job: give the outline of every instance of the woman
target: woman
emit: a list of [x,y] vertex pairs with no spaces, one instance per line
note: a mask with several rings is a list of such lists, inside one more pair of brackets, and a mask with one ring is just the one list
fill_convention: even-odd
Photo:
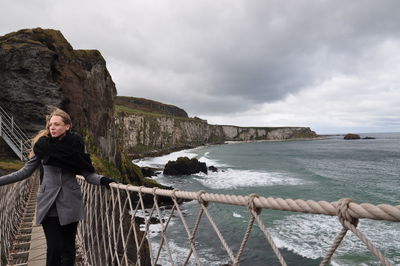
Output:
[[87,182],[98,185],[103,185],[109,188],[109,184],[114,181],[109,178],[96,174],[92,165],[89,154],[85,153],[85,145],[81,136],[71,131],[72,123],[69,115],[64,111],[57,109],[51,113],[46,122],[46,128],[38,133],[32,140],[33,149],[30,158],[23,168],[13,173],[0,177],[0,185],[10,184],[30,177],[37,168],[41,167],[41,180],[37,200],[36,224],[42,224],[47,244],[47,251],[46,266],[73,265],[75,261],[75,240],[78,222],[84,218],[84,211],[80,186],[75,177],[76,173],[84,176]]

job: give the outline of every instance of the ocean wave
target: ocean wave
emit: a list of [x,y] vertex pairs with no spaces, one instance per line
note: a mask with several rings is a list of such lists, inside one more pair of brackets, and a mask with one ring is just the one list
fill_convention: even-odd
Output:
[[214,159],[210,159],[205,153],[205,155],[199,158],[198,160],[201,162],[202,162],[206,163],[207,167],[211,166],[220,167],[229,167],[230,165],[223,163],[218,160]]
[[[216,266],[220,266],[226,263],[219,258],[213,254],[213,249],[209,247],[203,247],[195,246],[198,253],[200,261],[202,265]],[[168,245],[168,248],[171,253],[172,260],[178,265],[182,265],[190,251],[190,248],[185,247],[176,243],[176,242],[169,240]],[[167,245],[165,242],[161,249],[160,256],[158,260],[157,259],[157,264],[164,265],[172,265],[167,251]],[[157,243],[152,243],[152,252],[155,256],[161,246]],[[196,260],[195,262],[194,254],[192,254],[187,265],[197,265]]]
[[271,172],[260,172],[252,170],[246,170],[234,169],[228,168],[228,169],[216,172],[209,172],[208,175],[202,174],[194,174],[195,179],[205,186],[212,189],[229,189],[241,187],[260,187],[264,186],[285,185],[297,185],[304,184],[305,181],[296,178],[290,177],[283,173]]
[[242,218],[244,217],[240,214],[236,212],[234,212],[232,213],[233,217],[238,218]]
[[133,162],[140,167],[146,167],[163,168],[167,162],[171,160],[175,160],[179,157],[187,157],[192,158],[198,156],[197,154],[193,152],[196,148],[194,149],[183,150],[181,151],[175,152],[165,155],[157,157],[134,160]]
[[[324,257],[327,251],[340,231],[342,227],[337,218],[321,215],[301,214],[288,216],[284,219],[275,221],[270,231],[276,243],[279,248],[285,248],[307,258],[315,259]],[[400,263],[400,255],[397,250],[400,245],[400,229],[396,223],[392,223],[379,221],[361,220],[357,228],[373,243],[378,250],[380,250],[398,266]],[[349,232],[346,236],[343,242],[335,253],[334,260],[335,265],[380,265],[378,260],[374,256],[361,241],[353,233]],[[364,261],[360,261],[356,264],[347,257],[352,257],[356,256]]]

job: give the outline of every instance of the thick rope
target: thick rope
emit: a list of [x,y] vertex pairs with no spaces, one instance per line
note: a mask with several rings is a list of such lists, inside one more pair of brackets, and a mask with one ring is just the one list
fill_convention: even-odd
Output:
[[[195,237],[199,227],[202,216],[204,212],[202,208],[200,208],[200,210],[197,216],[194,228],[192,232],[192,238],[190,239],[191,243],[195,244],[194,243]],[[201,195],[207,192],[204,191],[202,190],[197,192],[197,200],[200,205],[206,208],[207,208],[208,204],[208,203],[203,200],[202,201]],[[184,261],[183,265],[187,265],[192,254],[192,249],[190,249],[189,253],[186,257],[185,261]]]
[[[337,209],[338,201],[333,202],[319,201],[296,199],[297,200],[268,197],[269,198],[261,197],[254,199],[254,205],[258,208],[287,211],[307,213],[321,214],[333,216],[337,216]],[[354,218],[359,219],[365,218],[377,220],[382,220],[400,222],[400,205],[394,206],[385,204],[375,205],[367,203],[359,204],[351,202],[348,209],[349,214]],[[247,197],[245,196],[208,193],[204,193],[201,198],[208,202],[222,203],[243,206],[247,206]],[[176,197],[182,199],[197,200],[197,192],[179,191],[175,192]],[[172,195],[172,190],[157,189],[157,195],[171,197]],[[120,185],[119,188],[137,192],[139,191],[139,187],[134,186]],[[152,194],[152,188],[144,187],[141,189],[142,193]],[[112,184],[109,186],[118,186],[113,184]]]
[[171,197],[173,201],[178,213],[183,225],[188,237],[189,243],[192,251],[195,257],[196,263],[198,265],[202,265],[193,240],[193,236],[191,232],[190,231],[182,212],[181,211],[179,207],[179,203],[177,201],[176,192],[179,190],[175,189],[172,192],[172,197]]
[[173,212],[171,210],[171,214],[166,224],[167,225],[164,225],[163,218],[161,211],[158,204],[158,197],[156,194],[157,187],[153,187],[153,196],[154,204],[156,208],[159,219],[160,224],[162,228],[161,234],[162,233],[161,239],[155,260],[155,263],[157,263],[159,257],[161,252],[161,250],[164,244],[165,241],[166,245],[166,249],[168,256],[169,259],[172,266],[176,266],[173,260],[171,251],[170,251],[168,238],[166,232],[166,230],[170,221],[172,217]]
[[[359,219],[368,218],[378,220],[400,221],[400,206],[362,204],[358,204],[348,199],[343,199],[333,202],[274,198],[270,197],[266,198],[255,195],[243,196],[207,193],[203,191],[193,192],[141,187],[119,184],[110,184],[111,190],[106,190],[81,181],[84,201],[91,207],[87,207],[87,223],[79,228],[79,237],[85,256],[88,265],[97,265],[102,260],[111,265],[142,265],[142,261],[149,257],[151,265],[156,265],[160,255],[161,249],[165,248],[171,265],[187,265],[193,254],[196,265],[202,265],[195,244],[197,233],[200,229],[200,222],[204,213],[233,264],[238,265],[256,221],[278,259],[281,265],[287,265],[260,216],[261,209],[269,209],[337,216],[343,227],[324,257],[320,265],[327,265],[344,238],[348,230],[352,231],[379,259],[383,265],[391,265],[390,261],[386,259],[356,227]],[[223,236],[208,209],[208,205],[215,202],[240,206],[246,206],[250,214],[246,229],[239,248],[235,255]],[[186,232],[188,241],[189,251],[184,261],[174,262],[169,245],[167,231],[175,212],[178,216]],[[191,230],[190,230],[179,204],[186,199],[196,200],[200,208]],[[154,214],[158,217],[162,229],[158,250],[152,250],[149,234],[150,221]],[[165,223],[163,213],[158,205],[158,196],[170,197],[174,203]],[[144,219],[143,232],[136,232],[137,225],[135,217],[139,215],[139,209]],[[150,194],[153,198],[154,202],[152,207],[145,207],[144,203],[143,194]],[[132,257],[128,254],[131,241],[136,247],[136,262],[132,261]],[[103,235],[99,235],[90,231],[94,228],[102,228]],[[138,195],[138,200],[134,203],[129,195],[133,192]],[[148,244],[150,253],[145,256],[145,248]],[[121,223],[130,223],[128,230]],[[130,215],[129,219],[123,215],[128,211]],[[127,195],[124,200],[122,194]],[[129,236],[134,235],[134,240]]]
[[[245,247],[248,241],[250,234],[251,230],[252,230],[255,219],[256,218],[252,215],[250,215],[247,228],[240,246],[239,249],[235,258],[235,262],[238,266],[239,265],[241,254],[242,256]],[[259,196],[256,194],[251,194],[249,197],[248,205],[248,209],[251,210],[253,210],[259,215],[261,211],[261,209],[257,209],[254,205],[254,198]]]
[[255,199],[259,198],[259,196],[255,194],[251,194],[248,198],[249,198],[249,208],[250,212],[254,218],[255,218],[260,228],[263,232],[272,249],[277,257],[282,266],[287,266],[287,264],[284,259],[275,243],[272,238],[272,237],[269,232],[269,231],[264,224],[259,215],[261,211],[261,209],[257,208],[255,204]]
[[[353,200],[346,198],[341,200],[340,200],[338,205],[337,214],[342,225],[346,219],[356,226],[357,226],[358,222],[358,219],[355,219],[349,215],[348,211],[348,207],[351,201]],[[348,230],[347,227],[343,226],[343,227],[329,250],[323,260],[321,261],[320,266],[327,265],[334,253],[339,246],[343,240]]]

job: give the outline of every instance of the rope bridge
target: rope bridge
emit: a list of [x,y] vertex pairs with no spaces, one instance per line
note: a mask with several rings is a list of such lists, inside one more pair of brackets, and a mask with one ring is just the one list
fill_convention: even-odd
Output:
[[[86,265],[159,265],[162,252],[171,265],[186,265],[190,264],[203,265],[202,259],[198,251],[200,224],[201,219],[207,219],[226,252],[231,265],[239,265],[252,231],[258,226],[278,259],[281,265],[287,265],[286,261],[272,238],[268,229],[260,217],[261,211],[266,209],[337,216],[342,228],[328,250],[320,265],[327,265],[331,258],[349,230],[354,233],[379,260],[384,265],[392,265],[390,261],[378,250],[374,246],[357,227],[359,220],[364,219],[383,220],[395,222],[400,222],[400,205],[394,206],[384,204],[374,205],[366,203],[358,204],[347,198],[334,202],[303,200],[299,199],[295,200],[270,197],[266,198],[253,194],[246,196],[207,193],[204,191],[192,192],[141,187],[121,184],[111,184],[111,191],[89,184],[79,177],[84,199],[86,203],[86,222],[80,224],[78,231],[78,239],[81,249],[82,256]],[[211,215],[208,207],[213,203],[218,203],[242,206],[248,210],[249,216],[247,227],[240,245],[236,252],[228,245],[216,222],[216,218]],[[181,220],[189,249],[183,261],[178,261],[173,256],[168,232],[173,218]],[[193,200],[198,206],[197,218],[190,229],[187,217],[180,203],[185,200]],[[150,225],[156,220],[161,226],[160,240],[156,244],[154,239],[150,237],[151,232]],[[160,205],[159,201],[166,198],[172,202],[172,207],[167,214]]]
[[28,232],[24,232],[25,228],[24,223],[32,222],[33,218],[33,212],[30,217],[26,217],[28,206],[28,200],[31,194],[35,193],[34,188],[36,182],[37,184],[37,178],[29,178],[17,183],[4,186],[0,186],[0,265],[6,265],[9,261],[14,261],[13,257],[17,257],[22,253],[27,253],[18,249],[27,250],[23,246],[30,242],[30,236]]

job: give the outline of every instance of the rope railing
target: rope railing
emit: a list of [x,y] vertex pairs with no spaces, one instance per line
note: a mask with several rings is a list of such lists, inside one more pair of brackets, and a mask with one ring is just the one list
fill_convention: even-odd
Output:
[[26,207],[28,197],[31,191],[36,180],[35,178],[29,178],[17,183],[1,186],[0,187],[0,265],[7,265],[8,259],[12,251],[12,245],[18,231],[18,226],[20,223]]
[[[159,265],[162,253],[164,261],[168,261],[168,265],[204,265],[205,263],[199,251],[200,237],[198,232],[205,227],[199,226],[203,220],[208,221],[209,227],[216,233],[217,237],[226,253],[230,265],[240,265],[241,259],[245,253],[245,249],[251,234],[258,225],[267,242],[281,265],[287,265],[285,259],[282,255],[261,216],[261,212],[265,209],[338,216],[338,223],[343,226],[336,239],[332,239],[332,243],[320,265],[327,265],[338,247],[342,242],[348,230],[352,231],[380,261],[384,265],[393,265],[390,261],[382,255],[357,227],[359,220],[364,219],[383,220],[395,222],[400,222],[400,205],[394,206],[385,204],[375,205],[366,203],[360,204],[353,202],[349,199],[343,199],[333,202],[305,200],[299,199],[295,200],[270,197],[266,198],[254,194],[247,196],[208,193],[204,191],[193,192],[142,187],[112,183],[110,190],[89,184],[79,177],[86,206],[86,222],[80,224],[78,231],[78,239],[82,248],[81,252],[87,265]],[[208,207],[213,203],[220,203],[241,206],[247,209],[249,214],[249,219],[239,248],[230,248],[217,222],[219,217],[213,217]],[[180,236],[184,235],[187,240],[188,253],[180,260],[172,255],[169,230],[173,220],[179,220],[182,225]],[[200,208],[190,228],[188,218],[180,203],[191,199]],[[161,227],[159,239],[151,237],[152,232],[151,225],[156,222]],[[167,211],[161,209],[159,200],[168,198],[172,207]]]

